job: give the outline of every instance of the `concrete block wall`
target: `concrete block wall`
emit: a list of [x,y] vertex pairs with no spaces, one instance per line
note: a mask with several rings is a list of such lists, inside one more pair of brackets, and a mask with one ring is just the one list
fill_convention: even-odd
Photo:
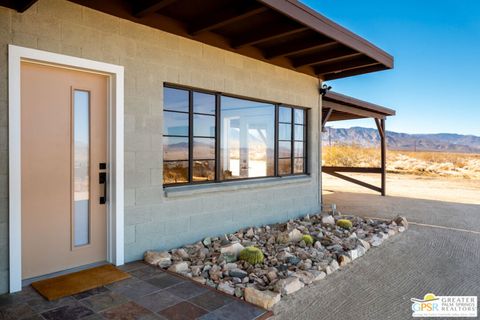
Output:
[[[121,65],[125,67],[125,254],[127,262],[141,258],[146,249],[167,249],[200,239],[207,235],[216,235],[243,227],[287,220],[292,217],[319,211],[318,173],[320,104],[318,93],[318,80],[312,77],[274,66],[230,52],[101,13],[63,0],[41,0],[22,14],[0,6],[0,293],[8,291],[8,169],[7,56],[8,44],[12,44]],[[242,187],[229,186],[182,194],[165,194],[162,184],[162,115],[164,82],[173,83],[311,108],[309,130],[309,151],[310,177],[286,183],[248,183]]]

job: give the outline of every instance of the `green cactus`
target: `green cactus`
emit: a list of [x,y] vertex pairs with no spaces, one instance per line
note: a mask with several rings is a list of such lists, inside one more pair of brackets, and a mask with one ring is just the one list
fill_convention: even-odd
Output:
[[303,234],[302,239],[305,243],[308,246],[313,245],[314,241],[313,237],[310,235],[304,235]]
[[250,246],[240,251],[240,255],[239,256],[240,260],[246,261],[252,265],[260,264],[264,262],[264,256],[261,250],[258,248],[251,246]]
[[337,219],[336,225],[342,228],[347,229],[351,229],[352,227],[352,222],[350,220],[344,219],[339,219],[338,221]]

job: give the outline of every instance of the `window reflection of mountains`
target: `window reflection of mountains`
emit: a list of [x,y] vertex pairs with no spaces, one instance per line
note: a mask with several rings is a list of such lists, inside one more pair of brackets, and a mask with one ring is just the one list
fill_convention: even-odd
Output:
[[[237,158],[238,160],[240,154],[248,154],[251,160],[265,160],[274,156],[274,152],[273,148],[267,148],[262,144],[251,143],[248,148],[238,148],[238,142],[236,146],[230,147],[228,151],[230,158]],[[186,142],[180,142],[178,143],[170,144],[165,146],[165,157],[171,160],[184,160],[188,159],[189,144]],[[199,159],[215,159],[215,147],[213,144],[197,142],[194,145],[194,158]],[[225,148],[221,148],[221,152],[224,153]],[[287,149],[283,152],[290,152],[290,149]]]

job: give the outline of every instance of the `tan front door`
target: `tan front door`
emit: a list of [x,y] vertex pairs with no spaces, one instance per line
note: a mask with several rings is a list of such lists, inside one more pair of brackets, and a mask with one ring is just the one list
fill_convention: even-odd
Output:
[[106,260],[107,244],[106,226],[107,224],[106,205],[99,199],[104,196],[105,188],[104,184],[100,184],[100,174],[107,171],[102,167],[107,161],[107,105],[108,77],[103,75],[27,62],[21,62],[21,124],[22,248],[22,278],[26,279],[92,263]]

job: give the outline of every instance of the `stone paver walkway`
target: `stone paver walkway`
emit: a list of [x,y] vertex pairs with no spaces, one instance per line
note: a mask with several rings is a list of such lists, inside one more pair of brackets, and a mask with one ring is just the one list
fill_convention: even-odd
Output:
[[266,311],[240,300],[194,282],[165,272],[158,268],[147,265],[142,262],[133,262],[119,268],[132,275],[132,278],[72,296],[49,302],[42,297],[31,287],[25,287],[21,293],[0,295],[0,320],[95,320],[99,319],[144,320],[166,319],[179,320],[200,319],[205,320],[230,319],[234,320],[263,319],[269,315]]

